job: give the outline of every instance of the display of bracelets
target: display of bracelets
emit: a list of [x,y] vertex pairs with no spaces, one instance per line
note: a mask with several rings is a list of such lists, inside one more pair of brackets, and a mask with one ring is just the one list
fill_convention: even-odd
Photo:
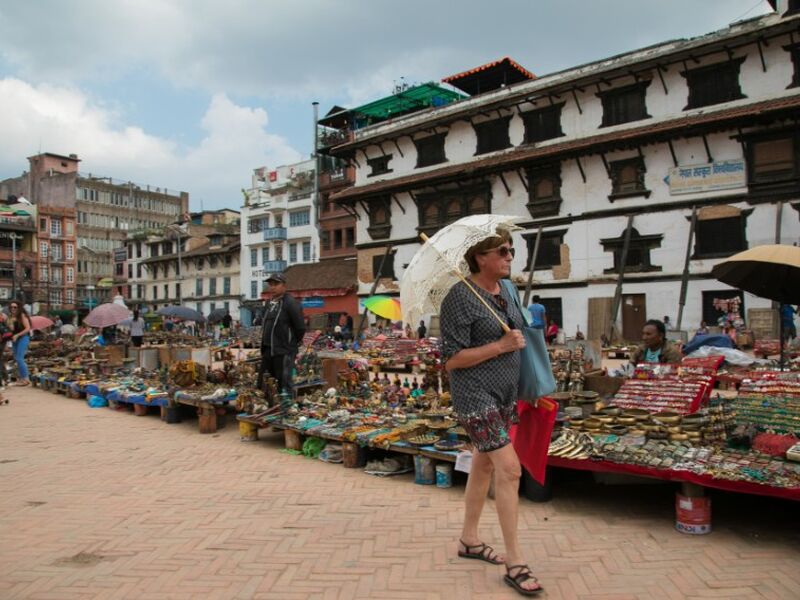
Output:
[[762,395],[746,395],[742,393],[734,400],[735,424],[748,424],[755,425],[760,428],[769,429],[782,433],[788,433],[800,431],[800,398],[792,398]]

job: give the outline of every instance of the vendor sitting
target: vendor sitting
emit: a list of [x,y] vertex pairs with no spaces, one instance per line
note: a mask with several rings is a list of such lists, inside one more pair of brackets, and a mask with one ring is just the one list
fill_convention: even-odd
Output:
[[666,340],[666,328],[663,322],[658,320],[648,320],[644,326],[642,332],[642,338],[643,344],[637,348],[631,356],[630,362],[635,365],[641,363],[653,363],[672,364],[681,363],[681,352]]

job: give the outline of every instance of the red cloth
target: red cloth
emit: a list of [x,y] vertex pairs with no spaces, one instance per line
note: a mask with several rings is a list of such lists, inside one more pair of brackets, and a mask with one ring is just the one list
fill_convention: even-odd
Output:
[[519,419],[519,424],[512,427],[509,433],[512,443],[521,463],[534,479],[544,485],[550,440],[557,413],[558,404],[547,398],[540,398],[534,406],[527,402],[519,401],[517,406]]

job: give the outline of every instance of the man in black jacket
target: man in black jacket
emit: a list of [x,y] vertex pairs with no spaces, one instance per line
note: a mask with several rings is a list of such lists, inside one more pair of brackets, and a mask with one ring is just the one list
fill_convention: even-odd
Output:
[[284,274],[273,274],[267,280],[267,290],[270,296],[265,305],[261,328],[261,360],[257,383],[258,389],[263,389],[265,372],[277,380],[279,391],[291,391],[291,374],[298,349],[305,332],[303,312],[300,303],[286,291],[286,280]]

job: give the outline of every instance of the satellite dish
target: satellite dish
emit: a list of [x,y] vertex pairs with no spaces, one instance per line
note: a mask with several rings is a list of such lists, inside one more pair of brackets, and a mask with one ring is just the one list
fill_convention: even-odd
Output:
[[23,204],[29,205],[32,206],[32,203],[24,197],[22,196],[21,196],[17,198],[17,202]]

